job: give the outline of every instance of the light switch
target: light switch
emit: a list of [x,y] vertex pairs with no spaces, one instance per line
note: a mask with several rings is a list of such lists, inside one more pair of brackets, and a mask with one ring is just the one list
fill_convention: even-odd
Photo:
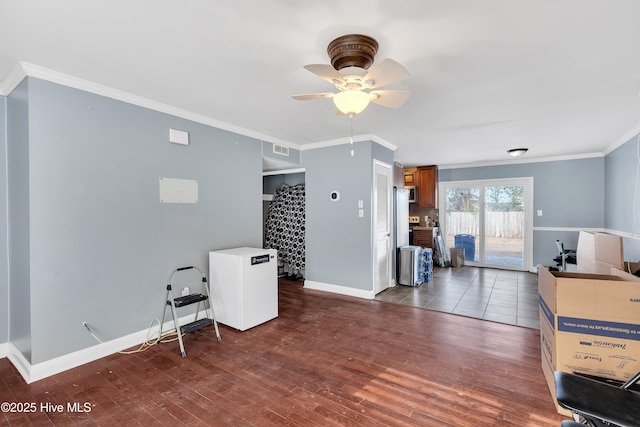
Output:
[[364,211],[363,209],[359,209],[358,214],[360,218],[363,218],[364,216]]
[[538,209],[537,212],[537,216],[543,216],[543,214],[542,210]]

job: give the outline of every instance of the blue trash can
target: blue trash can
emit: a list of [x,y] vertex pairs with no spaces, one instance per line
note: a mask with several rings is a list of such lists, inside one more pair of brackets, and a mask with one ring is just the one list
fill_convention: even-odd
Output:
[[458,234],[454,236],[454,247],[459,248],[464,248],[465,252],[465,261],[474,261],[475,255],[475,236],[470,234]]

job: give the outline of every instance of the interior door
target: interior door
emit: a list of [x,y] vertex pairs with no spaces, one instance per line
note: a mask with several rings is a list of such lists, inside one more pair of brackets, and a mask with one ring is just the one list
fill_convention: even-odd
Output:
[[391,211],[392,201],[392,173],[391,166],[374,160],[374,173],[373,204],[372,208],[373,212],[373,251],[374,269],[373,273],[374,285],[374,295],[388,288],[390,285],[392,277],[391,270],[392,266],[391,249],[391,221],[392,215]]

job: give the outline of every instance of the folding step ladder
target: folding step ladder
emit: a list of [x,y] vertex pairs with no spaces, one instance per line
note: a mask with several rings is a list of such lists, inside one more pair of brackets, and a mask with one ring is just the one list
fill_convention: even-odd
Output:
[[[189,266],[174,269],[169,277],[166,288],[167,291],[165,301],[158,339],[158,344],[162,336],[162,329],[165,318],[167,305],[171,307],[172,315],[175,329],[177,333],[182,357],[186,357],[182,335],[202,328],[207,326],[214,325],[217,341],[220,342],[221,338],[218,326],[210,299],[206,277],[202,271],[196,266]],[[190,269],[195,269],[202,275],[202,285],[203,293],[194,293],[174,299],[171,282],[175,274]],[[180,326],[177,314],[177,308],[188,306],[196,303],[195,321]],[[203,303],[206,317],[198,319],[201,301]]]

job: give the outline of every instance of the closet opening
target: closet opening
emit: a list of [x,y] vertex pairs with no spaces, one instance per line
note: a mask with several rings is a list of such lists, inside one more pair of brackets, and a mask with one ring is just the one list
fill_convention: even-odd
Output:
[[282,170],[263,173],[263,247],[278,250],[278,275],[281,277],[285,276],[297,279],[303,279],[305,275],[305,230],[306,226],[305,195],[305,174],[304,169],[294,169],[290,170]]

